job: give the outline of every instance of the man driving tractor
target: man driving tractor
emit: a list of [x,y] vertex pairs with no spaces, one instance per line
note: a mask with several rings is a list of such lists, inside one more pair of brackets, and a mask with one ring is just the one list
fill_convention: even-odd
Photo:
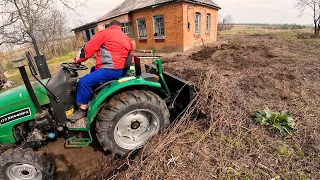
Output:
[[133,47],[132,43],[130,39],[127,35],[123,33],[121,29],[121,25],[119,21],[112,20],[109,27],[99,32],[93,36],[91,40],[86,43],[84,47],[81,48],[77,56],[74,61],[79,64],[84,61],[90,58],[96,53],[96,66],[92,67],[91,72],[83,77],[79,80],[77,89],[76,98],[76,102],[79,106],[78,110],[73,113],[66,118],[74,122],[86,116],[88,108],[88,104],[91,96],[93,87],[106,82],[117,79],[123,76],[125,72],[124,73],[125,62],[128,56],[129,52],[133,52]]

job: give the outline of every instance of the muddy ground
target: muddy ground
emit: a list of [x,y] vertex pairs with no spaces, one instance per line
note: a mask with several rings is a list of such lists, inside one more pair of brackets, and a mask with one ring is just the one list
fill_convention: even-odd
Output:
[[[141,179],[220,179],[225,178],[242,179],[246,178],[253,179],[317,179],[320,175],[320,88],[320,43],[311,43],[294,39],[285,39],[278,35],[270,34],[238,34],[220,36],[218,42],[191,50],[184,53],[174,53],[166,55],[164,62],[165,70],[194,83],[199,89],[196,109],[206,116],[195,121],[186,115],[181,123],[174,126],[153,139],[136,159],[129,164],[129,169],[118,173],[112,173],[122,165],[123,160],[117,160],[109,154],[105,154],[98,144],[94,144],[88,147],[75,149],[64,149],[64,139],[59,139],[54,143],[50,144],[42,149],[56,164],[56,179],[106,179],[110,177],[114,179],[122,178]],[[278,134],[258,125],[254,124],[250,118],[251,113],[266,107],[279,111],[289,109],[297,123],[297,129],[287,137],[283,137]]]

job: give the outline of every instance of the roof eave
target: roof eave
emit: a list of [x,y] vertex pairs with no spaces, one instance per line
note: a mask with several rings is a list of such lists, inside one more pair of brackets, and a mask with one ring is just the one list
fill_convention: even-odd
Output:
[[93,21],[95,22],[88,23],[79,27],[73,29],[70,31],[77,31],[87,29],[89,27],[94,27],[97,23],[97,21]]
[[197,2],[189,0],[179,0],[182,1],[187,2],[192,4],[203,5],[204,6],[213,8],[219,10],[221,9],[221,7],[217,5],[216,6],[211,4],[203,3],[197,1]]

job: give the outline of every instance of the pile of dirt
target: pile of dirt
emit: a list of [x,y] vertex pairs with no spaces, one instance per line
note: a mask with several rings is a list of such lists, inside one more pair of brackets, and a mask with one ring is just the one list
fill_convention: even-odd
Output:
[[[182,119],[166,131],[153,139],[133,162],[128,163],[129,169],[114,178],[139,179],[166,179],[170,178],[187,179],[221,179],[225,178],[238,179],[270,179],[274,178],[287,179],[315,179],[319,178],[320,158],[320,75],[319,52],[315,47],[301,44],[297,41],[288,41],[275,36],[267,35],[256,36],[246,35],[222,36],[224,42],[208,46],[199,51],[192,51],[166,58],[164,62],[165,70],[194,83],[199,89],[196,100],[195,105],[190,107]],[[279,111],[284,110],[289,110],[298,124],[297,129],[286,138],[259,125],[254,124],[250,116],[253,111],[264,109],[266,107]],[[194,114],[205,114],[200,117],[194,118]]]
[[204,48],[199,51],[194,53],[189,56],[189,58],[193,60],[200,61],[206,60],[211,58],[212,54],[216,52],[218,49],[219,51],[219,47],[212,47],[210,48]]

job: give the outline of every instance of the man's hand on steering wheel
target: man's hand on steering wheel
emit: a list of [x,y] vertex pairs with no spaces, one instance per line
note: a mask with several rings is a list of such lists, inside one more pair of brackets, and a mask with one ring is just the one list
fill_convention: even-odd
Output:
[[89,68],[85,65],[80,64],[82,63],[69,62],[65,62],[67,63],[61,63],[61,66],[64,68],[75,71],[80,70],[86,70]]

